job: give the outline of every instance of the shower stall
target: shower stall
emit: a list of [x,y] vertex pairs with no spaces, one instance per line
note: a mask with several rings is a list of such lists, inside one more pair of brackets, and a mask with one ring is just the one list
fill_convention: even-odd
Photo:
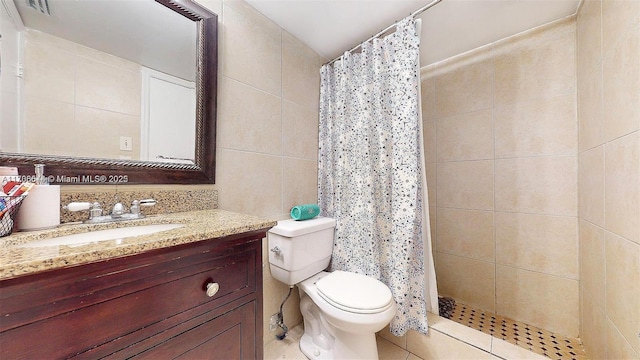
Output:
[[[484,328],[507,317],[519,326],[579,339],[589,358],[638,359],[640,352],[640,187],[640,66],[636,60],[640,54],[640,3],[632,1],[582,1],[577,14],[521,33],[447,60],[422,68],[422,102],[427,176],[433,245],[439,295],[452,297],[469,312],[488,314]],[[557,336],[543,347],[544,354],[553,358],[583,358],[580,348],[556,350]],[[518,345],[533,348],[524,332],[518,333]]]
[[[456,57],[422,68],[422,106],[432,235],[439,295],[451,297],[461,306],[487,313],[488,322],[504,317],[555,333],[577,338],[579,334],[579,309],[577,141],[575,19],[568,18],[525,32]],[[498,326],[494,335],[504,331]]]

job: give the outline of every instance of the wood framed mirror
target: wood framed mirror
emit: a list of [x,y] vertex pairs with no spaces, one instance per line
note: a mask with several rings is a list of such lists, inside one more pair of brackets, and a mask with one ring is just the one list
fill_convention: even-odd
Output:
[[109,184],[210,184],[215,183],[216,115],[217,107],[217,60],[218,48],[217,15],[191,0],[155,0],[156,5],[165,7],[195,23],[197,28],[195,86],[196,91],[195,128],[195,143],[194,158],[192,162],[178,162],[111,159],[98,157],[68,156],[11,152],[0,151],[0,165],[18,167],[20,175],[33,175],[35,164],[45,164],[45,174],[52,184],[82,184],[86,185]]

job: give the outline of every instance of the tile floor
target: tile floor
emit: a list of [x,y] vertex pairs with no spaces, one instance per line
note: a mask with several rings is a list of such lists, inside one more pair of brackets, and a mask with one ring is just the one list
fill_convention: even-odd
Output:
[[[265,345],[264,352],[264,360],[270,360],[282,359],[293,360],[307,360],[304,354],[300,351],[298,343],[303,333],[303,325],[300,324],[289,331],[287,337],[281,341],[275,340]],[[420,360],[422,359],[380,337],[377,337],[379,360]]]
[[[579,340],[565,337],[519,322],[490,313],[474,309],[463,304],[457,303],[451,321],[433,314],[428,314],[430,328],[433,332],[431,338],[436,343],[423,343],[428,348],[425,352],[427,358],[445,358],[453,356],[451,352],[461,347],[474,349],[473,356],[480,354],[489,356],[493,359],[541,359],[550,358],[556,360],[587,360]],[[276,359],[299,360],[307,360],[300,350],[298,344],[303,332],[303,325],[301,324],[291,329],[284,341],[275,340],[264,346],[264,358],[268,360]],[[377,339],[380,360],[421,360],[422,358],[405,350],[406,346],[401,347],[386,339],[397,340],[390,333],[383,331]],[[447,346],[454,346],[447,350]]]
[[564,336],[539,328],[485,311],[475,309],[465,304],[457,302],[453,310],[451,320],[534,352],[555,360],[583,360],[587,359],[580,340]]

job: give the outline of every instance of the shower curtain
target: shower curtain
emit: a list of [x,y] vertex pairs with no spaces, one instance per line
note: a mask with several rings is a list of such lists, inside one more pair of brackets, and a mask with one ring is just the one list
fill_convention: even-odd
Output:
[[319,203],[323,215],[337,220],[331,270],[345,270],[372,276],[389,286],[398,307],[397,312],[390,325],[391,332],[399,337],[411,328],[422,333],[427,333],[426,311],[438,312],[438,304],[431,248],[422,139],[419,69],[419,24],[410,17],[398,23],[394,33],[383,38],[363,43],[361,54],[352,54],[347,51],[339,61],[321,68],[319,143]]

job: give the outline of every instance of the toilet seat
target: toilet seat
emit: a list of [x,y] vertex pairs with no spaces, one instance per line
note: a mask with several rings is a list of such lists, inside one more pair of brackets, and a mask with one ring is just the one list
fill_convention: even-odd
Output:
[[335,307],[342,310],[362,314],[378,313],[384,311],[394,304],[391,292],[387,286],[375,278],[355,273],[342,271],[335,271],[316,281],[317,292],[325,301]]

